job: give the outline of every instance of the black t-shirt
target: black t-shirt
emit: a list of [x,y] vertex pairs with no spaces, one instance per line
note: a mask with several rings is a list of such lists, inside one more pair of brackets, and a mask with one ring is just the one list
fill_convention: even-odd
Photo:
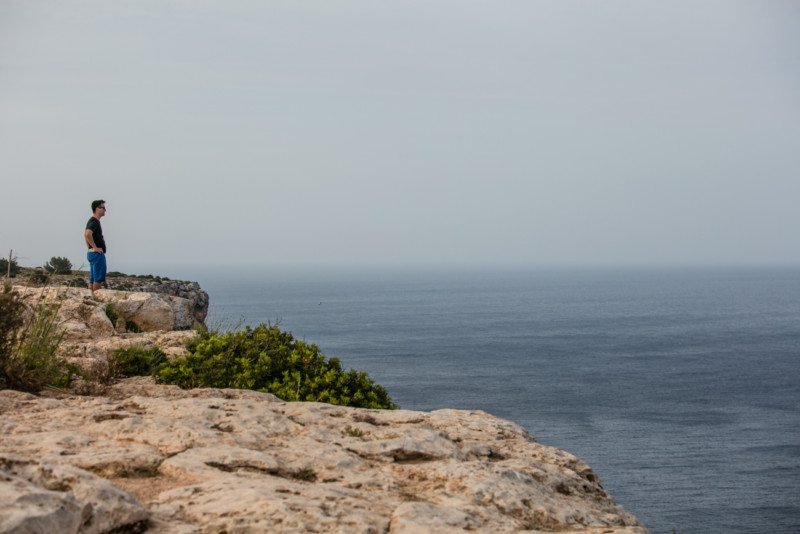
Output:
[[106,250],[106,245],[103,236],[101,225],[99,220],[92,216],[87,223],[86,228],[92,231],[93,238],[94,242],[97,247],[102,249],[105,254]]

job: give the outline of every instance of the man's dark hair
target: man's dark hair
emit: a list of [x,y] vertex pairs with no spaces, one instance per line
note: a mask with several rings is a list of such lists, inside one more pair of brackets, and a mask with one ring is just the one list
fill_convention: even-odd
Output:
[[98,207],[105,203],[105,201],[103,200],[96,200],[91,203],[91,207],[92,213],[94,213]]

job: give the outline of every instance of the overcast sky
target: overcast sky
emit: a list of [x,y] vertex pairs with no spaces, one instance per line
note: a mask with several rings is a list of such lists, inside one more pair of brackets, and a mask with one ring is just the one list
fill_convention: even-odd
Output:
[[800,263],[800,1],[400,1],[63,1],[1,0],[0,15],[0,255],[13,248],[23,265],[38,265],[55,255],[86,263],[82,234],[94,198],[106,199],[109,213],[102,221],[109,248],[109,269],[133,272],[171,272],[189,265],[350,264],[453,264],[568,265]]

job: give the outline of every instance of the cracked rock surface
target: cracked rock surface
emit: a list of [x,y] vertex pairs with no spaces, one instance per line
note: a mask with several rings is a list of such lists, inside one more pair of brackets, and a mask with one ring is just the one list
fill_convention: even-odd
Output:
[[[186,355],[185,342],[197,334],[190,328],[201,324],[192,314],[192,302],[185,298],[165,294],[108,290],[96,290],[93,297],[89,289],[54,287],[37,288],[20,286],[14,286],[14,290],[19,293],[27,307],[26,314],[30,317],[41,303],[58,304],[58,326],[65,332],[57,354],[84,369],[90,369],[95,362],[106,359],[117,349],[135,346],[150,348],[157,347],[164,351],[169,358]],[[116,324],[112,323],[108,313],[109,307],[116,316]],[[138,331],[128,331],[128,326],[135,326]]]
[[645,529],[609,497],[590,467],[569,453],[536,443],[520,426],[482,412],[447,410],[429,412],[367,410],[316,403],[286,403],[270,395],[250,391],[208,389],[182,390],[174,386],[155,385],[147,378],[129,378],[112,387],[101,397],[62,396],[40,397],[8,390],[0,391],[0,532],[151,532],[155,533],[278,532],[543,532],[644,533]]

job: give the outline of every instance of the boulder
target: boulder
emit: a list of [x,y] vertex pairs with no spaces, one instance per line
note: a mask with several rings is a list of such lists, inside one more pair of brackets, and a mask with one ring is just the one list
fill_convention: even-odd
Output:
[[[51,287],[36,288],[15,285],[14,289],[21,295],[31,312],[42,304],[55,303],[59,306],[58,319],[65,331],[65,341],[76,341],[106,338],[126,331],[125,325],[131,323],[138,330],[142,332],[189,330],[202,324],[195,319],[191,302],[187,299],[166,294],[105,290],[94,291],[94,297],[88,289]],[[116,319],[116,324],[111,321],[112,316]]]
[[[195,320],[190,303],[187,299],[163,294],[105,290],[97,290],[93,296],[88,289],[50,287],[46,288],[14,287],[20,294],[27,307],[25,314],[29,320],[38,306],[53,304],[59,306],[57,318],[59,325],[65,332],[57,353],[85,369],[90,369],[96,361],[103,361],[116,349],[137,346],[148,348],[158,347],[171,358],[186,355],[185,343],[197,334],[189,328],[200,324]],[[129,332],[129,326],[139,332]]]

